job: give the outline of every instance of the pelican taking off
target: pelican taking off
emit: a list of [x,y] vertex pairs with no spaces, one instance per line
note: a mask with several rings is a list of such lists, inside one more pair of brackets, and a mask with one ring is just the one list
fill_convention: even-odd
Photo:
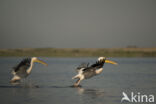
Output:
[[77,67],[76,71],[77,69],[78,74],[71,79],[78,79],[74,85],[75,87],[78,86],[79,86],[79,85],[82,80],[90,78],[96,75],[99,75],[103,70],[104,63],[108,63],[112,64],[117,65],[117,63],[113,61],[108,60],[104,57],[99,57],[97,62],[96,63],[91,65],[90,67],[89,64],[83,64],[78,67]]
[[46,63],[38,59],[36,58],[38,57],[33,57],[31,58],[26,58],[21,61],[17,66],[13,67],[12,73],[13,75],[13,77],[10,82],[12,83],[18,81],[19,81],[23,78],[25,78],[31,73],[34,62],[37,62],[42,64],[47,65]]

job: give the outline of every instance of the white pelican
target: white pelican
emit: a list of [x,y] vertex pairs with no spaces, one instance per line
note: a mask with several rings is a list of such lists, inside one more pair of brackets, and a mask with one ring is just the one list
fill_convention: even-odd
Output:
[[90,67],[89,64],[83,64],[78,67],[77,67],[76,71],[77,69],[78,74],[71,79],[78,79],[74,85],[75,87],[79,86],[79,85],[82,80],[90,78],[96,75],[99,75],[103,70],[104,63],[108,63],[117,65],[117,63],[113,61],[108,60],[104,57],[99,57],[97,62],[96,63],[91,65]]
[[38,57],[33,57],[31,58],[26,58],[21,61],[17,66],[13,67],[12,73],[13,75],[13,77],[10,82],[13,83],[17,81],[19,81],[23,78],[25,78],[31,73],[34,62],[43,63],[41,64],[48,65],[46,63],[38,59],[36,58]]

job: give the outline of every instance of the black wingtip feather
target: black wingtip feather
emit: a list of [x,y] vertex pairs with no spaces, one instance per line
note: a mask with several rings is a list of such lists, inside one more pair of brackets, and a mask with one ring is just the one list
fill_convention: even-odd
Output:
[[103,66],[105,62],[101,61],[98,61],[94,64],[90,66],[92,67],[99,68],[103,67]]
[[17,66],[13,67],[13,68],[16,73],[22,65],[28,65],[29,67],[31,60],[31,58],[24,58]]

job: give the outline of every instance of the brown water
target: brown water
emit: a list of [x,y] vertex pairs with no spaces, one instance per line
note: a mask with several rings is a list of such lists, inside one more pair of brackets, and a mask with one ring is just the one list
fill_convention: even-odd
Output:
[[[31,74],[26,80],[23,80],[21,84],[17,85],[11,85],[9,82],[11,76],[10,72],[12,67],[18,63],[22,58],[18,57],[19,58],[8,58],[0,58],[0,100],[1,104],[117,104],[121,103],[122,93],[124,90],[128,95],[131,91],[136,93],[139,92],[143,94],[153,94],[156,98],[156,58],[114,58],[110,59],[120,63],[116,66],[109,64],[105,64],[103,74],[81,82],[82,87],[77,88],[69,87],[76,81],[71,79],[76,73],[75,68],[82,62],[87,62],[94,63],[97,58],[43,58],[39,58],[48,63],[47,67],[36,63]],[[127,104],[125,103],[131,104],[127,102],[122,102],[122,104]],[[146,103],[140,103],[143,104],[148,104]]]

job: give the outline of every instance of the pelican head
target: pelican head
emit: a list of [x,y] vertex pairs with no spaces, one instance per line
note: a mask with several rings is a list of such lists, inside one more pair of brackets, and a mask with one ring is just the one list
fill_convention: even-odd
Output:
[[99,62],[103,62],[112,64],[117,65],[117,63],[113,61],[106,59],[106,57],[99,57],[98,60]]
[[98,61],[104,62],[106,59],[106,57],[100,57],[99,56]]

